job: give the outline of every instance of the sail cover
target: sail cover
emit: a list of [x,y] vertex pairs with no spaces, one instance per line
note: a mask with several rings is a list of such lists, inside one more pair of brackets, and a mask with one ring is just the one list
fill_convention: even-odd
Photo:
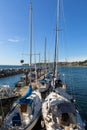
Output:
[[27,93],[20,99],[25,99],[29,96],[30,96],[32,92],[32,88],[31,84],[28,88],[28,89]]
[[67,102],[59,104],[58,103],[57,108],[58,108],[56,112],[54,111],[55,109],[54,110],[55,106],[51,106],[53,107],[51,108],[53,112],[55,115],[59,115],[63,113],[75,113],[76,112],[74,104],[70,103],[65,103]]
[[31,99],[27,99],[27,96],[28,98],[31,94],[32,92],[32,88],[31,84],[28,88],[28,90],[26,94],[17,101],[19,103],[27,103],[31,104],[33,100]]

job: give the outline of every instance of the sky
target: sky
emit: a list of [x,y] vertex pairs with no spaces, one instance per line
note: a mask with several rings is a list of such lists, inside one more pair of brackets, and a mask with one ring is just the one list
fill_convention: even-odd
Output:
[[[0,65],[21,65],[20,60],[24,58],[24,63],[29,63],[30,59],[30,7],[30,0],[0,0]],[[71,61],[79,61],[86,60],[87,58],[87,0],[60,0],[60,8],[58,28],[59,28],[58,35],[58,60],[61,61],[66,61],[64,60]],[[44,60],[44,54],[45,38],[46,40],[46,60],[51,62],[54,58],[55,39],[56,33],[56,22],[57,4],[57,0],[32,0],[32,54],[36,53],[36,62],[39,62],[39,55],[37,54],[40,54],[40,61],[43,62]],[[32,58],[33,62],[35,62],[35,58],[33,54]]]

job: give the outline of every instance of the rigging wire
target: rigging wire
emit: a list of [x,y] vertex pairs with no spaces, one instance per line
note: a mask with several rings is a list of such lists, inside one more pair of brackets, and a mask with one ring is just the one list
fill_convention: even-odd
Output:
[[[64,22],[64,29],[63,29],[63,33],[62,33],[63,36],[62,36],[62,40],[64,45],[63,45],[64,46],[64,50],[63,49],[65,56],[68,56],[68,51],[65,50],[69,50],[67,49],[68,48],[67,43],[69,42],[67,41],[66,36],[64,37],[64,34],[67,34],[67,23],[66,23],[65,13],[64,13],[64,4],[63,4],[63,0],[61,0],[61,12],[62,12],[63,23]],[[73,77],[74,74],[73,74],[74,73],[73,71],[72,68],[69,69],[70,72],[68,73],[68,76],[66,72],[66,75],[68,79],[71,79],[69,80],[69,87],[71,87],[69,89],[70,94],[73,96],[73,98],[75,99],[75,104],[79,110],[81,110],[80,106],[79,105],[76,100],[75,88],[76,86],[73,85],[73,83],[75,82],[74,77]],[[68,61],[68,59],[65,57],[66,66]],[[72,75],[70,76],[70,75]],[[65,33],[64,33],[65,32]],[[66,44],[65,44],[66,43]],[[66,68],[65,69],[66,69]],[[66,70],[65,70],[66,71]],[[66,80],[66,79],[65,80]]]

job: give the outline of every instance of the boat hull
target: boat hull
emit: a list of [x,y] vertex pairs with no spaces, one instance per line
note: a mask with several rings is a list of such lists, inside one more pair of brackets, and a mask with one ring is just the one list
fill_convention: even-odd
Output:
[[39,112],[39,113],[35,120],[26,128],[23,130],[32,130],[35,126],[38,120],[39,120],[40,114],[42,112]]

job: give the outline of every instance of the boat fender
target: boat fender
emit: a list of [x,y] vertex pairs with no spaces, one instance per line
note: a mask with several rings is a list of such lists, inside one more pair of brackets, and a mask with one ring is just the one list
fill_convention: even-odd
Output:
[[45,124],[43,120],[41,120],[41,127],[44,128],[45,126]]
[[50,120],[52,119],[48,116],[46,116],[45,120],[48,122],[52,121]]
[[2,124],[2,116],[0,116],[0,127]]

